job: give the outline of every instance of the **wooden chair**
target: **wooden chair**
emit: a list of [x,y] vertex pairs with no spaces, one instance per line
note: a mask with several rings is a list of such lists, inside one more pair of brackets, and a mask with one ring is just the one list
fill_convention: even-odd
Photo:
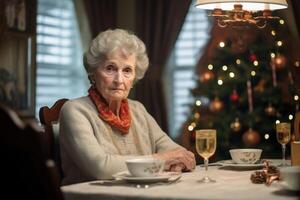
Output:
[[32,121],[28,123],[23,122],[14,111],[4,105],[0,105],[0,135],[1,175],[1,182],[3,183],[1,187],[1,196],[6,196],[7,199],[20,199],[43,200],[62,200],[63,196],[60,190],[58,179],[58,171],[53,161],[47,158],[43,148],[42,138],[43,136],[36,127],[38,127],[37,123]]
[[56,101],[52,107],[50,108],[46,106],[40,108],[39,113],[39,118],[41,123],[44,127],[46,140],[48,141],[48,154],[55,162],[59,170],[59,174],[60,178],[59,179],[61,180],[63,176],[63,172],[61,166],[61,165],[58,136],[58,130],[56,130],[56,127],[59,126],[58,122],[59,118],[59,114],[61,109],[64,104],[64,103],[69,100],[64,98]]

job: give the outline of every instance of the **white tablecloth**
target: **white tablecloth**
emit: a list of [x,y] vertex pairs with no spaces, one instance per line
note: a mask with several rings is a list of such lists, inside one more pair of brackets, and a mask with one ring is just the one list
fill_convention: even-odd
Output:
[[178,182],[167,185],[153,185],[146,189],[144,188],[136,188],[133,184],[125,183],[121,185],[119,184],[109,184],[111,185],[100,184],[99,181],[88,182],[61,187],[66,200],[85,200],[102,199],[107,200],[112,199],[116,200],[129,199],[182,199],[186,200],[193,199],[209,199],[218,200],[235,199],[242,200],[247,199],[280,200],[299,200],[299,193],[297,193],[285,190],[280,183],[274,183],[269,187],[263,184],[253,184],[250,180],[250,176],[255,170],[246,171],[234,169],[226,167],[210,166],[208,171],[211,178],[216,179],[216,183],[203,184],[196,182],[203,177],[205,171],[204,167],[197,166],[195,171],[187,173],[183,173],[181,178]]

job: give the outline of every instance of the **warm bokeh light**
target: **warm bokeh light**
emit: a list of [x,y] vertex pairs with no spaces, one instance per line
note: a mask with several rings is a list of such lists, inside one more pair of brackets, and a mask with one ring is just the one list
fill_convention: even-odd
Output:
[[208,67],[209,70],[212,70],[213,69],[213,65],[211,64],[209,64]]
[[222,68],[223,71],[227,71],[228,67],[225,65],[223,65]]
[[234,78],[235,76],[236,75],[232,72],[230,72],[229,75],[230,78]]
[[300,66],[300,62],[299,61],[295,61],[294,65],[297,67],[299,67]]
[[297,101],[299,100],[299,96],[298,95],[294,95],[294,100]]
[[194,127],[191,125],[189,125],[188,128],[189,131],[193,131]]
[[194,117],[195,119],[199,119],[200,117],[200,113],[196,112],[194,115]]
[[276,120],[275,123],[275,124],[279,124],[280,122],[280,120]]
[[264,136],[264,137],[266,140],[270,138],[268,137],[270,137],[268,133],[267,132]]
[[289,120],[293,120],[293,115],[291,114],[288,116]]
[[224,42],[220,42],[219,45],[221,48],[225,47],[225,43]]
[[279,22],[282,26],[285,22],[284,20],[280,19]]
[[219,79],[218,81],[218,85],[223,85],[223,80]]
[[276,45],[280,47],[281,46],[283,45],[283,42],[281,41],[277,41]]
[[276,54],[275,56],[275,53],[272,53],[270,54],[271,58],[275,58]]
[[252,70],[250,74],[252,75],[250,76],[255,76],[256,74],[257,73],[253,70],[253,72]]
[[258,66],[259,64],[257,60],[256,59],[253,63],[254,66]]
[[271,33],[274,37],[276,34],[275,30],[272,30]]
[[236,64],[240,65],[241,64],[241,60],[239,59],[237,59],[236,62]]
[[199,106],[203,103],[199,100],[196,100],[195,104],[197,105],[195,106]]

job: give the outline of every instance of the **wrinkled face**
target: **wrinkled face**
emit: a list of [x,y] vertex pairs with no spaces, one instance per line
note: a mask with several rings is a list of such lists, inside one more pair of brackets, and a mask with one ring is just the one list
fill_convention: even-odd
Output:
[[136,75],[135,73],[136,63],[136,58],[135,54],[131,54],[126,56],[121,50],[117,50],[111,54],[107,55],[107,59],[105,62],[95,69],[92,76],[96,83],[95,84],[96,88],[101,95],[105,98],[107,102],[116,101],[121,101],[127,98],[129,94],[131,88]]

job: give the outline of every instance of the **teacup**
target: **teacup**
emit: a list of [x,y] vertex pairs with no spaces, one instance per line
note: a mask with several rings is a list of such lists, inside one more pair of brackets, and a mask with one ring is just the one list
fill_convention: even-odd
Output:
[[149,157],[150,158],[135,158],[129,159],[125,161],[128,169],[130,173],[132,176],[143,177],[150,177],[157,176],[163,171],[165,163],[163,160],[153,158]]
[[257,162],[260,158],[261,157],[262,149],[232,149],[229,151],[232,159],[235,163],[240,164],[253,164]]
[[286,184],[287,189],[298,191],[300,191],[300,166],[293,166],[289,167],[284,167],[280,169],[280,173],[283,180]]

